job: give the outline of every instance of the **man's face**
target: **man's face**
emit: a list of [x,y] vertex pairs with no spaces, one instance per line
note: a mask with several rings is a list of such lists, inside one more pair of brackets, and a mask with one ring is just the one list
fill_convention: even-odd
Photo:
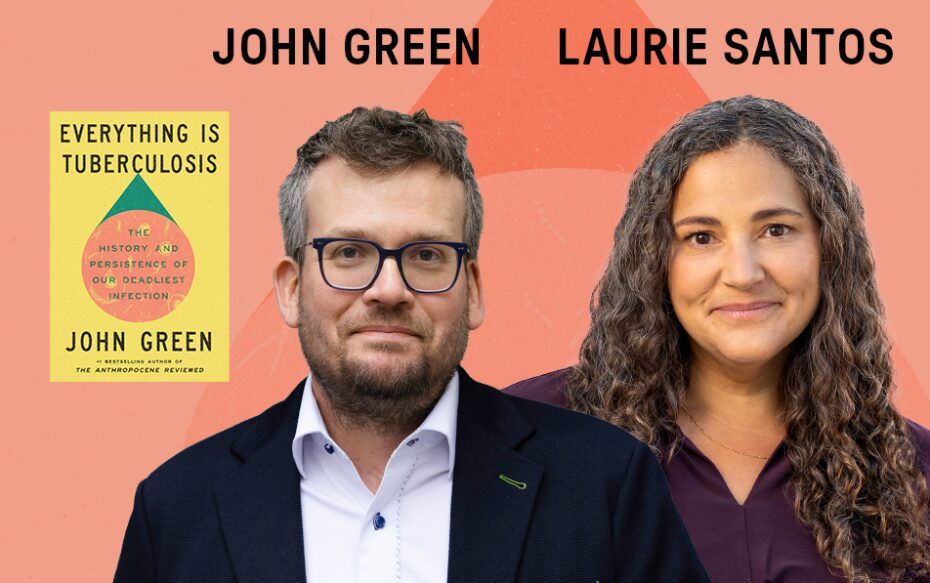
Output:
[[[389,427],[411,422],[423,416],[435,403],[464,354],[469,330],[477,328],[484,318],[478,264],[467,260],[454,286],[447,293],[419,294],[406,287],[394,259],[387,258],[373,286],[363,291],[341,291],[328,286],[322,277],[316,249],[305,247],[297,291],[297,325],[303,350],[317,383],[330,402],[335,413],[350,422]],[[386,248],[396,248],[412,241],[463,241],[464,231],[464,185],[454,176],[441,174],[437,165],[420,163],[394,175],[369,177],[355,172],[339,158],[326,159],[313,171],[307,193],[309,213],[307,240],[323,237],[347,237],[371,240]]]

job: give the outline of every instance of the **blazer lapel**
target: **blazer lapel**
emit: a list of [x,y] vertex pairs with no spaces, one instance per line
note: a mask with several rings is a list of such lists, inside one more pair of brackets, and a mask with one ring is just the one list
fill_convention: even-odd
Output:
[[543,466],[520,455],[515,448],[533,433],[533,427],[518,410],[494,389],[474,382],[460,369],[461,382],[451,509],[448,583],[467,583],[478,581],[484,583],[513,582],[516,578],[537,491],[543,476]]
[[254,427],[234,443],[233,452],[244,460],[243,466],[215,486],[215,495],[223,531],[238,583],[255,583],[261,581],[306,582],[299,484],[300,476],[292,456],[292,445],[302,391],[300,384],[278,411],[270,410],[257,419]]

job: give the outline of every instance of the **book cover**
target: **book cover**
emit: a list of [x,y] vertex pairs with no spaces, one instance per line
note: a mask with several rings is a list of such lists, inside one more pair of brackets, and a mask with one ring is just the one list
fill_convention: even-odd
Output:
[[52,112],[50,116],[50,381],[147,381],[151,382],[226,381],[229,373],[229,219],[228,114],[224,112]]

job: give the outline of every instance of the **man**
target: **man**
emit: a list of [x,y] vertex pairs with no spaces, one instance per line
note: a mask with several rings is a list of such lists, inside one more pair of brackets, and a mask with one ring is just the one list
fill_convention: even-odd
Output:
[[511,582],[706,581],[671,499],[662,472],[649,449],[613,426],[575,413],[507,396],[472,380],[459,366],[470,332],[484,320],[484,292],[477,258],[483,205],[457,124],[432,120],[423,110],[411,116],[385,110],[360,108],[327,125],[298,150],[297,164],[280,189],[280,205],[286,252],[273,275],[281,317],[297,330],[311,373],[287,399],[262,414],[185,450],[140,483],[116,575],[116,581],[226,582]]

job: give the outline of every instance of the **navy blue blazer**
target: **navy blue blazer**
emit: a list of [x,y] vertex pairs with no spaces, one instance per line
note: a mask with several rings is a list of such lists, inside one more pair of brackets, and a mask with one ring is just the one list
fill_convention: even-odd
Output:
[[[708,581],[670,496],[663,472],[649,449],[618,428],[588,416],[507,395],[472,380],[460,369],[460,394],[451,508],[448,583],[513,583],[703,582]],[[161,466],[139,485],[115,575],[116,583],[212,583],[305,582],[299,479],[291,448],[304,386],[302,382],[287,398],[256,417],[189,447]],[[526,485],[521,488],[501,479],[502,475]]]

